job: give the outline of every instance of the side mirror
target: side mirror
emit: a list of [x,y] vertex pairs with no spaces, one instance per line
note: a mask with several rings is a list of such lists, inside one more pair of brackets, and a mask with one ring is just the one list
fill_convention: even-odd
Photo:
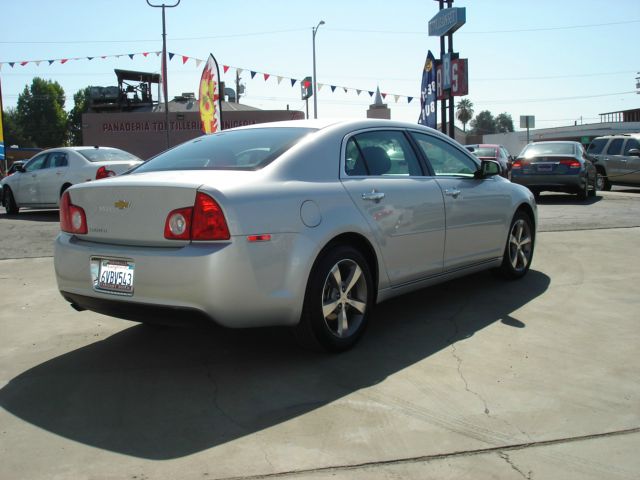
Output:
[[16,165],[16,171],[19,172],[24,173],[25,171],[25,169],[24,164],[20,164]]
[[491,160],[482,160],[479,168],[474,174],[474,178],[478,179],[482,179],[501,174],[501,167],[499,163],[495,161]]
[[628,150],[628,155],[632,156],[636,156],[640,157],[640,149],[635,148]]

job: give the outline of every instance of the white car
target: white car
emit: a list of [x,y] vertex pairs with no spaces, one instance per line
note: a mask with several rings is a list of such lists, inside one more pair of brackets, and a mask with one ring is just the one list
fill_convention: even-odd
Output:
[[65,147],[46,150],[37,154],[25,164],[18,167],[16,172],[2,180],[2,202],[8,214],[17,214],[22,207],[35,208],[58,208],[60,198],[66,189],[73,185],[116,175],[124,172],[142,163],[141,159],[125,151],[115,148],[97,147]]

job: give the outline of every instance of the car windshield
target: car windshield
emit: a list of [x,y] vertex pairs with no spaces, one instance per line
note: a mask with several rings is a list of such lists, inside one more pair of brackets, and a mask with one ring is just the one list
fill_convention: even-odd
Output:
[[305,136],[316,129],[293,127],[276,127],[226,131],[210,135],[202,136],[161,153],[136,169],[135,172],[143,172],[177,170],[256,170],[261,169],[289,149]]
[[588,153],[593,154],[601,154],[604,148],[607,143],[607,139],[605,138],[601,138],[599,139],[594,139],[590,144],[588,147]]
[[475,147],[475,149],[470,153],[472,153],[478,157],[491,157],[495,158],[497,156],[496,153],[496,148],[494,147]]
[[123,150],[112,148],[107,149],[101,148],[88,148],[86,149],[80,149],[76,151],[91,162],[116,161],[140,161],[141,159]]
[[521,156],[528,157],[533,157],[537,156],[558,154],[563,155],[575,155],[574,145],[571,143],[538,143],[529,145],[526,147]]

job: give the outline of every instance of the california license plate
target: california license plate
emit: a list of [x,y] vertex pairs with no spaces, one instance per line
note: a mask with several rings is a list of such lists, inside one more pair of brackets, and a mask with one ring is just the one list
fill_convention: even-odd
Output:
[[91,259],[92,278],[94,289],[111,293],[125,295],[132,295],[134,290],[134,283],[135,265],[133,261],[122,259],[117,259],[95,258]]

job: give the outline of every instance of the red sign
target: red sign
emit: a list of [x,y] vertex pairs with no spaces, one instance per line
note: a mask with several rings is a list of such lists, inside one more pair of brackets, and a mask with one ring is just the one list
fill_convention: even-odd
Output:
[[[451,91],[454,96],[463,96],[468,95],[468,59],[451,59]],[[447,98],[448,98],[442,90],[442,64],[438,64],[436,72],[437,96],[438,101]]]

